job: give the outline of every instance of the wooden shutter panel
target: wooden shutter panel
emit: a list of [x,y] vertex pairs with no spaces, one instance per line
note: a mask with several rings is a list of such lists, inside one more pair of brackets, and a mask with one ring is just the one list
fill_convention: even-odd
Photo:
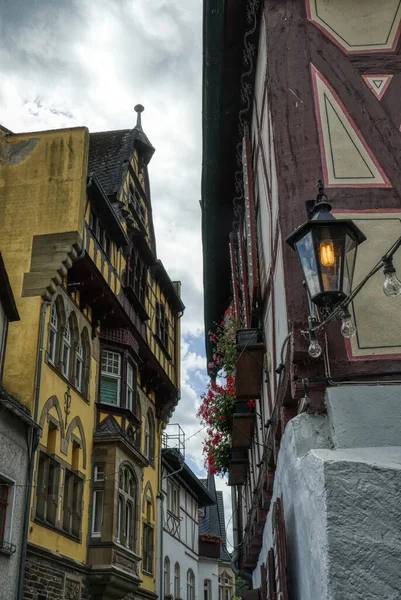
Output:
[[281,497],[277,499],[273,506],[273,535],[275,555],[275,576],[276,582],[277,600],[288,600],[287,569],[287,552],[285,528],[283,505]]
[[238,237],[239,253],[239,269],[241,280],[240,284],[240,288],[242,293],[242,300],[243,320],[245,328],[250,328],[250,313],[249,294],[248,283],[247,268],[245,248],[245,243],[241,233]]
[[272,547],[268,552],[267,562],[268,580],[268,600],[277,600],[276,589],[275,568],[274,551]]
[[233,293],[234,307],[235,311],[238,322],[240,322],[241,316],[240,309],[239,294],[238,271],[237,259],[234,239],[234,235],[232,232],[229,237],[229,243],[230,257],[232,280]]
[[261,600],[269,600],[267,586],[267,572],[265,564],[260,565],[261,585],[261,592],[260,597],[261,595]]
[[244,187],[245,221],[246,255],[247,259],[249,298],[252,310],[256,307],[258,295],[258,287],[259,283],[258,278],[257,249],[255,211],[253,189],[253,179],[249,131],[246,127],[243,139],[243,165]]

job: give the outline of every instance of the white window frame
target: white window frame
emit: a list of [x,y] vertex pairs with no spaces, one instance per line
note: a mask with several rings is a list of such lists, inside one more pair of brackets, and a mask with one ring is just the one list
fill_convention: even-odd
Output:
[[[117,382],[117,404],[103,402],[100,395],[100,399],[101,403],[106,404],[113,406],[121,406],[121,373],[122,357],[120,353],[108,350],[103,350],[101,356],[101,378],[103,377],[111,379],[115,379]],[[103,370],[103,357],[105,354],[117,356],[118,358],[118,374],[108,371]]]
[[127,364],[127,374],[126,397],[126,408],[132,411],[133,410],[134,390],[134,369],[131,363],[129,361]]
[[75,370],[76,384],[78,391],[82,391],[83,372],[84,362],[83,347],[80,339],[77,344],[76,350],[75,365]]
[[123,502],[124,502],[123,498],[119,493],[118,497],[117,510],[117,543],[121,544],[122,535],[123,515]]
[[64,376],[68,379],[70,374],[71,347],[71,330],[69,320],[67,320],[64,331],[62,349],[63,372]]
[[181,589],[180,582],[180,565],[177,561],[174,566],[174,597],[176,598],[180,598]]
[[0,482],[7,485],[8,487],[6,515],[4,528],[3,541],[11,544],[13,529],[13,518],[15,499],[15,489],[16,481],[8,477],[2,473],[0,473]]
[[126,546],[128,549],[132,549],[131,539],[132,529],[133,506],[133,505],[130,501],[126,500],[125,503],[125,530]]
[[97,507],[96,500],[96,496],[99,494],[101,497],[101,506],[100,527],[101,527],[103,520],[104,489],[94,489],[92,497],[92,508],[91,531],[91,537],[101,537],[101,531],[95,531],[95,527],[96,507]]
[[[97,482],[101,482],[105,481],[104,465],[102,464],[95,464],[94,469],[94,481]],[[102,476],[99,476],[99,473],[102,473]]]
[[150,420],[149,411],[146,416],[145,423],[145,445],[144,449],[145,453],[145,457],[149,460],[150,460],[151,442],[152,430],[152,426],[150,422]]
[[51,307],[49,326],[48,352],[48,360],[54,365],[56,360],[57,342],[59,331],[58,327],[59,325],[59,320],[55,303]]
[[204,582],[204,600],[212,600],[212,595],[211,580],[209,579],[205,579]]
[[187,574],[187,600],[195,600],[195,585],[196,581],[195,579],[195,575],[192,569],[188,569]]

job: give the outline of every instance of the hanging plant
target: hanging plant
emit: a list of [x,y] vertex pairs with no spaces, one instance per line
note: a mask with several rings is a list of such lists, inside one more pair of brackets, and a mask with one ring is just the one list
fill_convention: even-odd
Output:
[[208,364],[210,375],[217,373],[217,381],[211,380],[207,387],[207,392],[201,395],[202,403],[197,414],[202,424],[207,427],[207,436],[203,443],[203,452],[205,456],[205,466],[211,474],[225,474],[228,470],[231,447],[231,435],[233,424],[233,417],[236,401],[235,376],[236,354],[235,342],[236,342],[237,321],[233,307],[226,311],[221,323],[217,325],[215,333],[209,332],[209,338],[214,345],[213,361]]

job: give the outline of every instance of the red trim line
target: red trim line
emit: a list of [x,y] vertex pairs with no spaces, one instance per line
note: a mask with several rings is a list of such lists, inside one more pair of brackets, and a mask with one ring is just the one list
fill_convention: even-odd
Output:
[[[391,183],[369,147],[361,133],[360,133],[340,98],[324,76],[319,72],[315,66],[311,63],[311,73],[314,92],[314,97],[316,113],[318,118],[317,123],[321,155],[325,186],[329,188],[335,187],[360,188],[387,188],[392,187]],[[343,112],[349,124],[352,128],[374,164],[383,178],[384,183],[357,184],[345,183],[328,183],[328,172],[326,160],[325,145],[322,124],[322,118],[320,110],[319,96],[317,82],[318,77],[331,93]]]

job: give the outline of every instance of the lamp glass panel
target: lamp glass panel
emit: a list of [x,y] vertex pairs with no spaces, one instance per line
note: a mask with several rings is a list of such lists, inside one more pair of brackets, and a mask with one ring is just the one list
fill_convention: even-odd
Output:
[[296,247],[304,274],[305,279],[311,298],[320,293],[320,288],[319,275],[312,232],[310,231],[296,242]]
[[345,237],[345,261],[343,283],[343,292],[347,295],[349,295],[351,291],[354,272],[356,260],[357,248],[357,244],[353,236],[352,237],[348,232]]

